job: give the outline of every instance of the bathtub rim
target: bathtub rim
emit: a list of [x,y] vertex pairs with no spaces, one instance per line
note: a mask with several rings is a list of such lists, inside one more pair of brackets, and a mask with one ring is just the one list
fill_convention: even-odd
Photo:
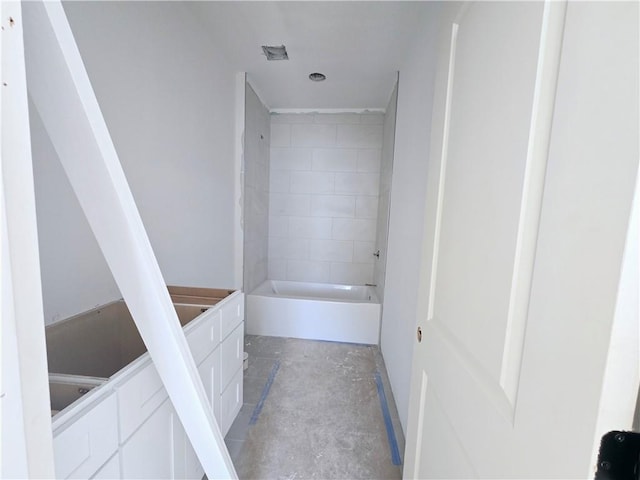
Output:
[[[382,305],[374,286],[368,285],[352,285],[332,283],[312,282],[304,282],[284,280],[277,280],[267,279],[257,286],[253,291],[246,293],[247,297],[252,295],[259,296],[277,298],[285,298],[324,302],[335,303],[370,304],[377,305]],[[274,292],[274,284],[279,282],[292,284],[326,286],[360,288],[365,289],[371,297],[371,300],[333,298],[329,297],[309,296],[302,295],[280,294]]]

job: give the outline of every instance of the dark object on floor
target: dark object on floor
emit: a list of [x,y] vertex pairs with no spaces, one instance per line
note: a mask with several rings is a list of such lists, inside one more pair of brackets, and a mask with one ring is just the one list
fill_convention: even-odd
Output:
[[640,480],[640,433],[620,431],[611,431],[602,437],[598,459],[597,470],[595,476],[595,480]]

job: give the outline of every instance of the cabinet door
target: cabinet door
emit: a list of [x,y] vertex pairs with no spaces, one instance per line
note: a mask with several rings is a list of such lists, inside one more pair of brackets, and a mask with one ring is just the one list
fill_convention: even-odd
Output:
[[241,322],[235,329],[222,343],[220,348],[221,352],[220,369],[220,390],[224,391],[232,380],[238,369],[242,369],[244,346],[244,322]]
[[172,414],[173,422],[174,454],[174,478],[193,480],[200,480],[204,475],[204,471],[182,425],[177,413],[174,410]]
[[241,409],[243,402],[243,369],[239,368],[236,372],[231,381],[224,391],[221,396],[221,419],[219,423],[223,436],[226,436],[233,422]]
[[170,401],[166,400],[142,425],[138,430],[134,432],[121,449],[122,455],[121,459],[122,465],[123,478],[154,479],[161,479],[174,478],[173,463],[173,451],[174,447],[173,424],[174,411]]
[[204,470],[188,438],[185,433],[184,452],[184,456],[185,474],[183,478],[193,480],[200,480],[204,475]]
[[198,370],[215,417],[218,422],[220,422],[220,384],[219,379],[220,357],[220,348],[216,348],[213,352],[206,357],[198,366]]

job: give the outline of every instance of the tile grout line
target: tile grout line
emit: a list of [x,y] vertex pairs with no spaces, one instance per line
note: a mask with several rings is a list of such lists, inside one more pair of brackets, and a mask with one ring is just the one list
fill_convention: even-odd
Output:
[[256,406],[253,412],[250,420],[248,425],[255,425],[262,410],[263,406],[271,387],[280,366],[280,361],[276,360],[272,368],[266,383],[259,401]]
[[380,400],[381,408],[386,429],[393,465],[401,465],[402,463],[394,430],[383,385],[380,373],[377,370],[374,375],[378,394]]

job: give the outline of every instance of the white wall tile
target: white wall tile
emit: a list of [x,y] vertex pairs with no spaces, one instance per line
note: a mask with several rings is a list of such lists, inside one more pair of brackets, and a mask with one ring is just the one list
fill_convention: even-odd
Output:
[[289,220],[289,231],[288,236],[291,238],[329,239],[332,237],[332,218],[316,217],[287,217]]
[[255,259],[259,258],[260,250],[260,238],[258,238],[254,235],[252,239],[245,238],[245,254],[249,255],[251,258]]
[[377,218],[378,202],[378,197],[374,196],[358,196],[356,200],[356,218],[364,218],[375,219]]
[[291,129],[290,125],[284,124],[271,124],[270,141],[270,147],[285,147],[290,146],[291,142]]
[[360,285],[373,282],[373,264],[341,263],[331,263],[331,283],[335,283],[356,285]]
[[318,113],[314,115],[314,123],[321,124],[357,124],[361,123],[360,114],[354,113],[348,113],[326,114]]
[[356,197],[352,196],[332,195],[315,195],[311,197],[310,216],[327,217],[353,218],[355,215],[355,209]]
[[[268,262],[269,278],[314,282],[333,282],[345,284],[373,283],[374,250],[381,164],[382,114],[271,114],[271,126],[275,142],[270,150],[271,158],[269,181],[269,238]],[[252,174],[255,182],[259,183],[266,173],[255,170]],[[255,191],[251,196],[260,201]]]
[[256,229],[257,233],[255,238],[259,239],[260,249],[260,257],[267,258],[268,254],[268,234],[269,236],[268,229],[268,217],[261,220],[259,224]]
[[257,163],[256,166],[255,171],[257,178],[253,179],[255,180],[253,185],[258,188],[268,182],[269,174],[269,169],[268,165],[261,163]]
[[336,125],[326,124],[295,124],[290,126],[291,128],[291,146],[296,147],[331,147],[336,145]]
[[317,171],[346,172],[357,172],[358,150],[354,149],[335,149],[337,148],[327,149],[318,148],[313,150],[312,159],[312,170]]
[[269,188],[270,192],[277,193],[289,193],[290,177],[290,172],[282,170],[275,170],[271,169],[270,176]]
[[329,194],[334,192],[334,184],[335,174],[328,172],[306,172],[294,171],[290,173],[290,189],[291,193],[322,194]]
[[287,280],[287,260],[281,259],[269,258],[268,263],[268,279],[275,280]]
[[289,234],[289,216],[269,216],[269,224],[268,235],[276,237],[287,237]]
[[247,291],[251,291],[267,278],[268,240],[269,176],[269,162],[270,124],[268,112],[248,83],[246,89],[246,117],[244,167],[244,183],[245,193],[243,225],[244,231],[244,245],[243,288]]
[[[245,213],[248,218],[252,218],[254,219],[264,217],[264,221],[268,215],[268,208],[269,204],[268,195],[263,192],[257,191],[253,188],[247,188],[246,192],[245,209]],[[256,226],[254,223],[252,226]]]
[[379,194],[389,194],[391,187],[392,174],[391,169],[386,169],[383,165],[381,169],[380,177],[380,181]]
[[286,259],[286,248],[288,244],[288,237],[277,237],[269,236],[268,241],[268,255],[269,259]]
[[269,212],[271,216],[280,216],[284,215],[299,216],[308,216],[310,213],[310,202],[311,196],[309,195],[274,193],[270,195]]
[[[383,125],[364,125],[337,125],[337,137],[336,144],[338,147],[361,148],[381,148],[382,144]],[[293,131],[292,129],[292,143],[293,141]]]
[[245,173],[245,187],[248,189],[263,190],[263,185],[268,183],[268,174],[266,173],[266,169],[260,168],[255,163],[252,167],[247,169]]
[[372,124],[380,125],[384,124],[385,114],[380,112],[373,113],[363,114],[360,117],[360,123],[365,124]]
[[[375,252],[375,242],[368,242],[354,241],[354,248],[353,263],[374,263],[376,257],[372,254]],[[310,249],[313,250],[313,248],[310,244]]]
[[379,187],[379,174],[369,173],[335,173],[335,193],[340,194],[365,195],[377,195]]
[[309,240],[305,239],[301,239],[278,237],[269,237],[269,258],[300,259],[305,259],[309,258]]
[[310,260],[342,262],[351,262],[353,259],[353,253],[354,249],[353,242],[349,241],[331,240],[310,240]]
[[378,208],[379,213],[376,230],[376,244],[380,249],[382,254],[386,254],[388,236],[389,216],[389,205],[388,203],[389,197],[388,193],[380,197]]
[[268,263],[266,257],[256,262],[252,270],[252,280],[250,288],[250,292],[265,280],[260,281],[260,279],[268,279]]
[[379,173],[381,166],[381,149],[358,149],[357,168],[357,172]]
[[280,113],[271,113],[270,119],[272,124],[292,124],[309,123],[313,123],[314,119],[314,114],[302,114]]
[[360,219],[334,218],[332,226],[332,239],[341,240],[375,241],[376,229],[376,223],[375,219]]
[[307,261],[297,261],[291,260],[287,262],[287,280],[296,281],[326,283],[330,282],[331,276],[331,264],[327,262]]
[[273,148],[272,146],[270,153],[270,166],[271,170],[311,170],[311,161],[312,149],[292,148]]

